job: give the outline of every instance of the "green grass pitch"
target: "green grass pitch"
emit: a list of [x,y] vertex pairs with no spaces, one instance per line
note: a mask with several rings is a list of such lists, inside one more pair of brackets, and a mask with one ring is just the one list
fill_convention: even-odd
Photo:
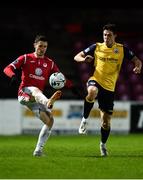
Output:
[[143,134],[117,135],[111,134],[107,145],[109,153],[109,156],[105,158],[100,157],[99,147],[100,135],[59,135],[55,135],[51,136],[45,146],[44,150],[47,156],[43,157],[33,157],[32,155],[38,136],[30,136],[26,135],[20,136],[0,136],[0,179],[143,179]]

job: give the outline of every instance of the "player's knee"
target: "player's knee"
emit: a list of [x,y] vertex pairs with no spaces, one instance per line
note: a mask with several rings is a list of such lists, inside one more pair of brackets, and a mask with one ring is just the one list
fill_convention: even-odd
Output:
[[52,113],[49,111],[44,111],[46,112],[40,111],[40,118],[48,127],[52,127],[53,123],[54,123],[54,119]]
[[105,113],[104,113],[101,126],[104,127],[102,128],[108,130],[110,128],[110,124],[111,116],[109,114]]
[[106,130],[108,130],[110,127],[110,122],[103,122],[102,124],[102,128]]
[[32,110],[32,111],[36,117],[38,117],[40,120],[40,113],[39,109],[36,109]]
[[46,119],[45,120],[45,125],[46,123],[48,127],[52,127],[54,122],[54,119],[52,115],[47,115]]
[[88,88],[88,98],[93,100],[93,98],[94,100],[97,95],[98,91],[98,89],[97,88],[93,86],[94,87],[90,86]]
[[30,98],[29,96],[18,96],[18,102],[19,100],[20,104],[25,105],[29,102]]

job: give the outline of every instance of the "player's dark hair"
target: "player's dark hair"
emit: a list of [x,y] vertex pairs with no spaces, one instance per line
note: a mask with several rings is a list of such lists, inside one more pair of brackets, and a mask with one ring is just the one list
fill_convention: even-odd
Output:
[[44,35],[38,35],[35,37],[35,41],[34,42],[36,43],[40,41],[48,42],[47,37]]
[[116,25],[111,23],[109,23],[103,26],[103,32],[105,30],[109,30],[113,32],[115,35],[117,32]]

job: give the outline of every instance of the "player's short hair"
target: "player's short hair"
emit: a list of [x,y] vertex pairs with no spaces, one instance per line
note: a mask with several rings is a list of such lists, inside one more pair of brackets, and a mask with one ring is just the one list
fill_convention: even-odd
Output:
[[40,41],[48,42],[47,37],[44,35],[38,35],[35,37],[35,41],[34,42],[36,43]]
[[109,23],[103,26],[103,32],[105,30],[109,30],[113,32],[115,35],[117,33],[117,29],[115,24]]

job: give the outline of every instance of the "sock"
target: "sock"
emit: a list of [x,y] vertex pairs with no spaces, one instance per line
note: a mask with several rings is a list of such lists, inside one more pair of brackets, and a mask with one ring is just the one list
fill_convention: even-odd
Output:
[[110,126],[109,129],[104,129],[102,126],[101,128],[101,142],[105,144],[109,136],[110,132]]
[[88,101],[87,98],[85,98],[84,103],[84,109],[83,116],[86,120],[87,119],[93,106],[95,101]]
[[82,122],[86,122],[87,120],[87,118],[86,120],[83,116],[82,118]]
[[43,126],[39,134],[38,140],[37,143],[35,151],[36,150],[37,151],[42,150],[44,145],[48,139],[51,133],[51,129],[48,129],[50,128],[46,125],[43,125]]

